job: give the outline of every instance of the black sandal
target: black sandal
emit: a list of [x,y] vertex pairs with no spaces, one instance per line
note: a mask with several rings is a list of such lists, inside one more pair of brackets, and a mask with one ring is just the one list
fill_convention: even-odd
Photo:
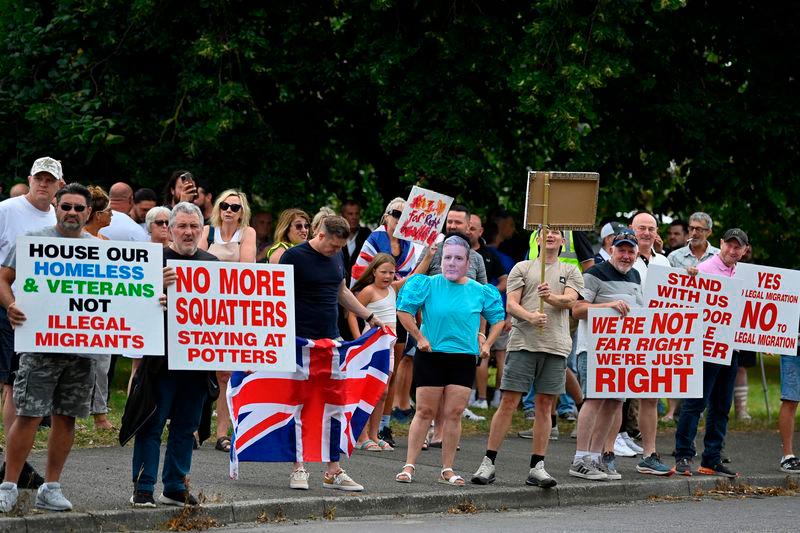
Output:
[[230,452],[230,446],[231,442],[229,437],[224,436],[218,438],[215,445],[215,449],[221,451],[226,452]]

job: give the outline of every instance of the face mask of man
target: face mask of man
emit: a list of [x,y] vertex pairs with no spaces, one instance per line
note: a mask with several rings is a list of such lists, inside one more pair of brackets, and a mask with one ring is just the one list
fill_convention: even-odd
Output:
[[450,281],[455,282],[466,276],[468,265],[468,252],[465,247],[457,244],[446,244],[443,249],[442,260],[442,270],[444,277]]

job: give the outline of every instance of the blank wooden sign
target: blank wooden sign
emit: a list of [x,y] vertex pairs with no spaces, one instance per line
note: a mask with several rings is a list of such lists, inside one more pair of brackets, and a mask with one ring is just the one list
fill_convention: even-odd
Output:
[[528,177],[524,226],[527,230],[533,230],[543,224],[544,187],[545,175],[549,174],[550,189],[549,194],[548,224],[550,228],[565,230],[592,230],[595,226],[599,185],[599,174],[595,172],[558,172],[530,171]]

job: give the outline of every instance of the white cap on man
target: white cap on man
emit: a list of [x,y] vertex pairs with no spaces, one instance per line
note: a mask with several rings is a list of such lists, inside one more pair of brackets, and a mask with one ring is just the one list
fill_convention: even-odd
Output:
[[61,162],[50,157],[43,157],[36,160],[31,168],[30,175],[33,176],[41,172],[48,172],[58,181],[63,181],[63,175]]

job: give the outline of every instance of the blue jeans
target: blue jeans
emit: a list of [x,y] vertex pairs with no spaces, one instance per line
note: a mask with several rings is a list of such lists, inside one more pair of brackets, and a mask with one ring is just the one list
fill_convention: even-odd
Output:
[[707,363],[703,363],[703,398],[682,399],[676,435],[676,459],[693,458],[695,454],[694,442],[697,432],[698,424],[703,411],[707,408],[704,442],[704,449],[700,466],[713,467],[721,462],[721,453],[727,429],[727,425],[732,402],[734,385],[738,367],[738,358],[735,351],[730,366]]
[[168,417],[170,423],[162,473],[163,492],[178,492],[186,490],[185,478],[190,472],[194,440],[193,434],[199,426],[203,405],[208,393],[207,376],[205,372],[171,370],[158,377],[157,392],[157,410],[136,434],[134,444],[132,467],[133,482],[136,490],[153,492],[159,465],[161,438]]

